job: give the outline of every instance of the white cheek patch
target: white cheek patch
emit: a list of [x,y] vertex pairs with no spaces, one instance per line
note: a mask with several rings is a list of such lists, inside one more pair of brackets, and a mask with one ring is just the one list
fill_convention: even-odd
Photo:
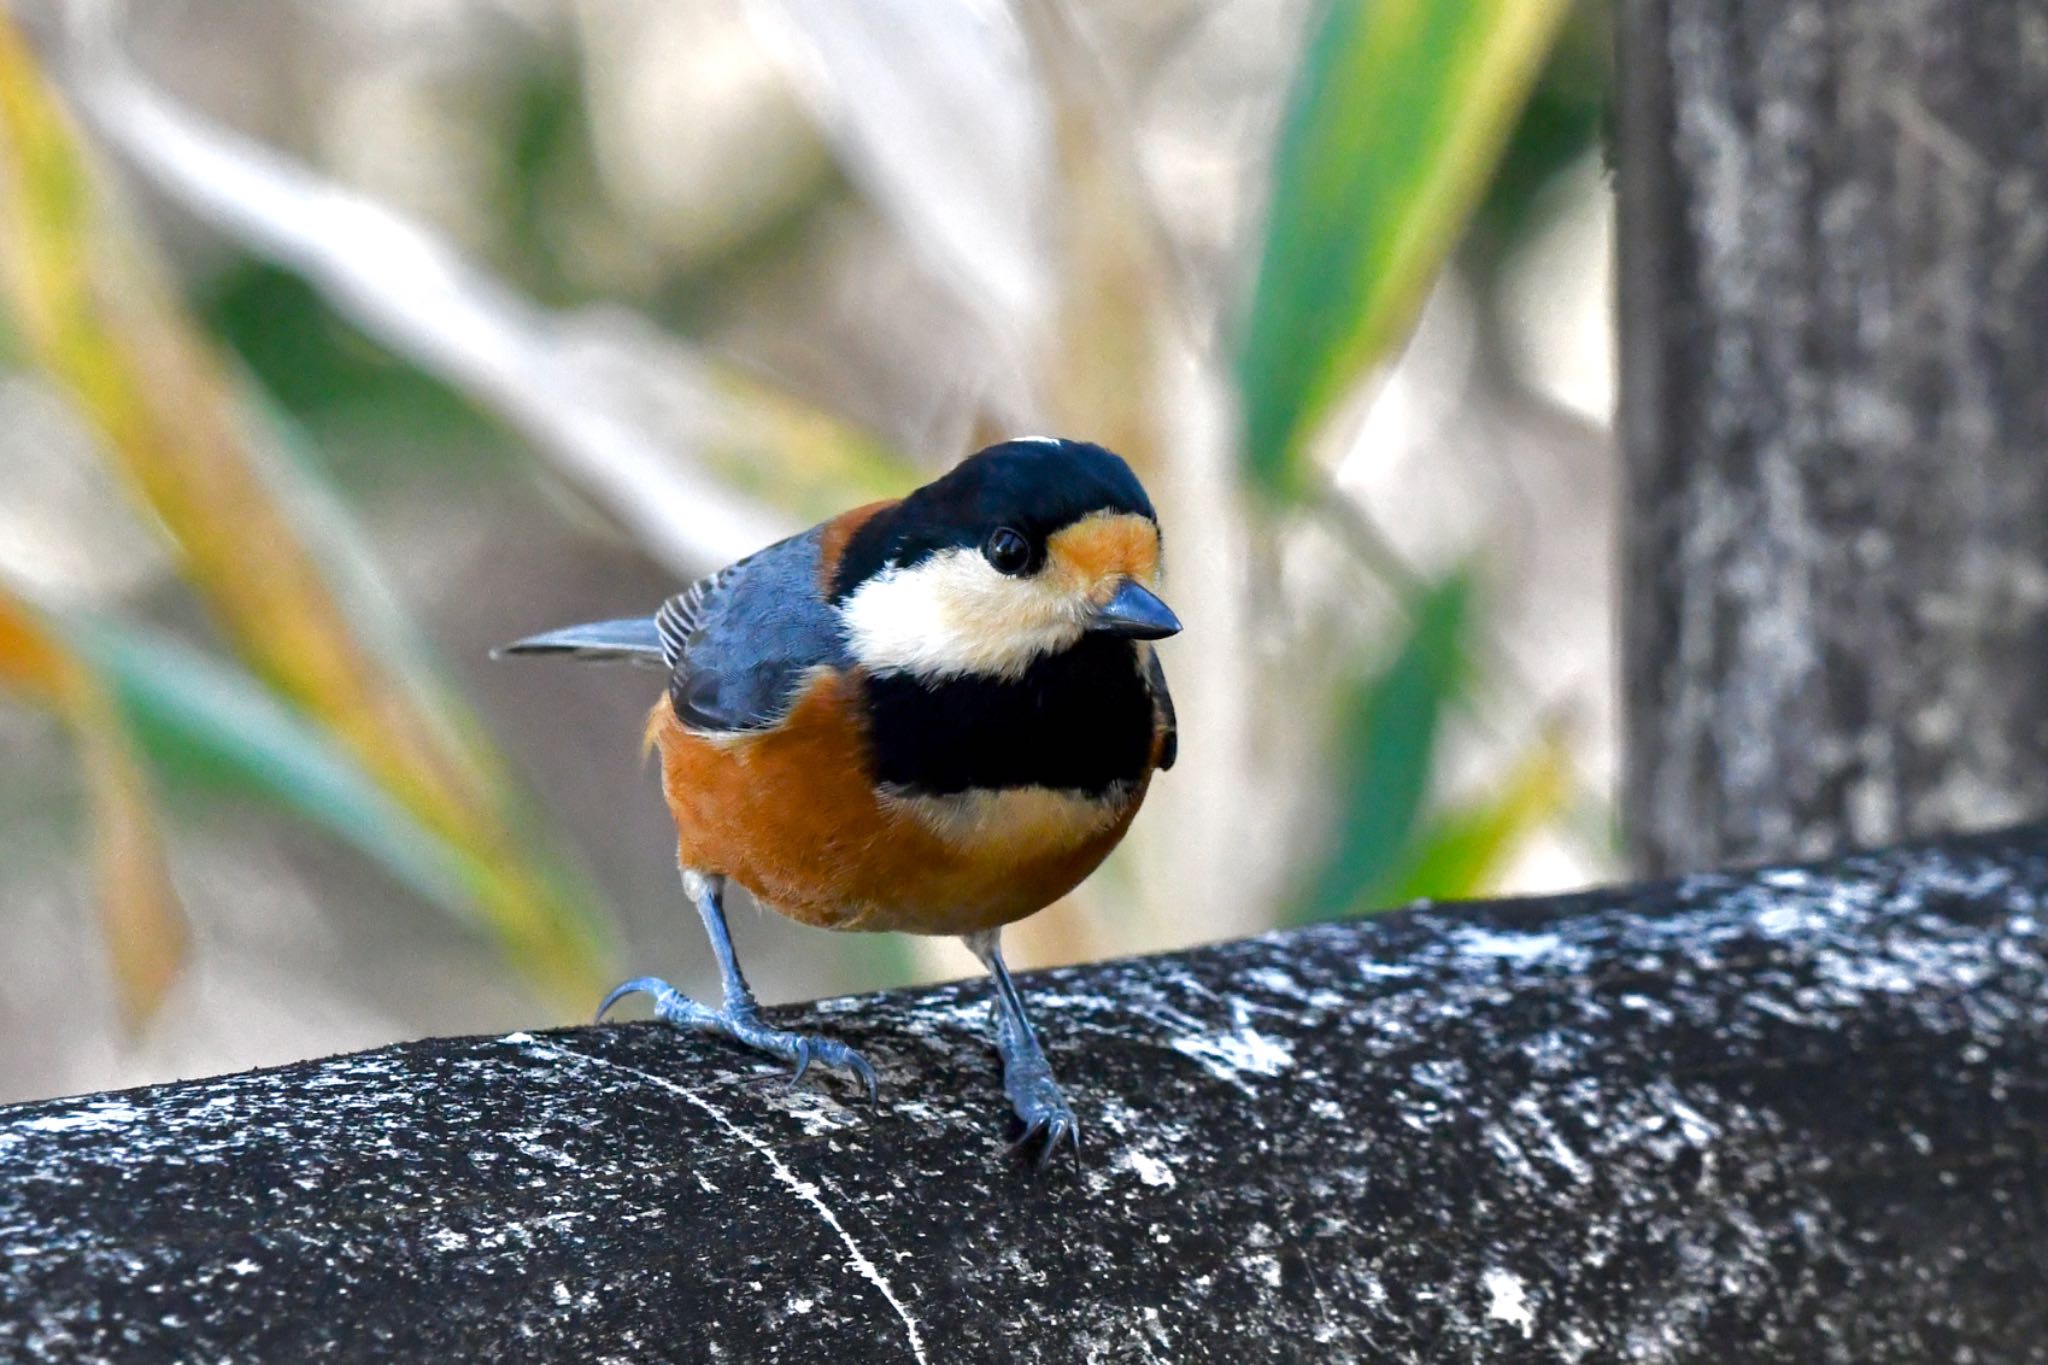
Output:
[[905,673],[932,679],[966,674],[1019,678],[1036,658],[1071,647],[1082,636],[1081,608],[1085,605],[1042,575],[1015,577],[1000,573],[976,550],[961,548],[939,552],[909,568],[887,567],[852,593],[839,608],[853,656],[875,673]]

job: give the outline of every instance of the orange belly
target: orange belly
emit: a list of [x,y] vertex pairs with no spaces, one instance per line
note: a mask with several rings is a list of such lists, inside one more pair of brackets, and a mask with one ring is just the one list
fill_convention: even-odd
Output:
[[948,800],[898,800],[876,793],[869,780],[866,741],[858,721],[857,680],[825,671],[809,683],[784,723],[772,731],[715,738],[686,730],[665,697],[650,716],[649,741],[660,753],[664,792],[677,825],[680,860],[689,869],[731,877],[773,909],[808,924],[831,928],[956,935],[993,928],[1032,914],[1070,891],[1093,871],[1121,839],[1143,796],[1147,778],[1112,803],[1085,802],[1040,790]]

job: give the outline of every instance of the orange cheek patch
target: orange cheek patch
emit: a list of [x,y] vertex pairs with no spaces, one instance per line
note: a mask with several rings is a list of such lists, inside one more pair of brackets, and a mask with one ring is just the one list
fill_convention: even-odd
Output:
[[1047,541],[1049,559],[1056,572],[1080,589],[1095,589],[1126,576],[1143,583],[1150,582],[1159,568],[1159,536],[1154,522],[1135,513],[1095,513],[1051,536]]

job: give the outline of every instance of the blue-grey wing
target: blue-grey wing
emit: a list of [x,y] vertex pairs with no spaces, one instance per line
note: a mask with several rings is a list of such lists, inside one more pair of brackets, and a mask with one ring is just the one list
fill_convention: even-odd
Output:
[[1146,679],[1155,707],[1155,722],[1159,729],[1161,738],[1158,765],[1161,770],[1172,768],[1177,758],[1177,720],[1175,710],[1161,661],[1155,648],[1147,651]]
[[671,598],[657,613],[656,624],[671,671],[670,692],[681,720],[692,729],[726,732],[767,728],[785,716],[808,672],[821,666],[844,667],[850,664],[838,617],[821,590],[821,529],[815,528],[755,553]]

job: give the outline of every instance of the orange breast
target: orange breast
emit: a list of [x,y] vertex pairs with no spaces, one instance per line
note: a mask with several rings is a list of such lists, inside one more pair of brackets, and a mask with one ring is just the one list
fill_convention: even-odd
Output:
[[1110,803],[1063,802],[1041,793],[1016,800],[895,800],[877,794],[870,783],[856,678],[823,670],[806,687],[783,726],[757,734],[711,737],[685,730],[665,697],[650,716],[649,741],[660,753],[664,792],[676,822],[681,862],[691,869],[730,876],[770,907],[803,922],[829,928],[960,934],[1007,924],[1049,905],[1089,875],[1122,837],[1144,794],[1145,781]]

